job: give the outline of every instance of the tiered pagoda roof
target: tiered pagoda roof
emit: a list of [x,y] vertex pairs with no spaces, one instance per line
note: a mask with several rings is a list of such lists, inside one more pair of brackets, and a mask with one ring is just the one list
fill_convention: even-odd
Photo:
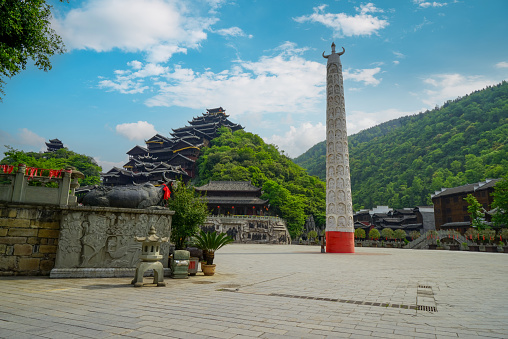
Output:
[[[123,171],[132,172],[137,175],[145,172],[145,177],[149,177],[154,178],[148,174],[153,172],[156,166],[161,163],[178,168],[185,173],[184,180],[192,178],[194,175],[195,162],[199,155],[201,148],[207,145],[213,138],[217,137],[219,128],[223,127],[227,127],[234,131],[244,128],[240,125],[229,121],[224,109],[221,107],[206,110],[207,112],[198,117],[194,117],[188,125],[180,128],[172,129],[171,137],[167,137],[160,134],[156,134],[151,138],[145,141],[147,147],[136,146],[127,152],[129,156],[129,162],[125,163]],[[125,177],[127,174],[116,170],[111,173],[104,174],[104,178],[117,178],[124,177],[127,181],[131,181],[130,177]],[[165,169],[159,167],[160,172]],[[173,176],[170,172],[169,176]]]
[[64,147],[63,142],[58,139],[50,139],[49,142],[45,142],[45,143],[47,147],[47,152],[54,152]]

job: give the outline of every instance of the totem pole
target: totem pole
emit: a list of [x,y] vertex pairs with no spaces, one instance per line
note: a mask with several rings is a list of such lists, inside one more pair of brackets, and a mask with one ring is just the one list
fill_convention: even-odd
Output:
[[326,158],[326,253],[354,253],[354,230],[350,175],[345,106],[343,84],[342,66],[339,57],[345,53],[345,49],[339,53],[335,53],[335,44],[331,43],[332,53],[326,56],[323,51],[323,57],[328,59],[327,64],[327,76],[326,91],[327,97],[326,120],[326,145],[327,149]]

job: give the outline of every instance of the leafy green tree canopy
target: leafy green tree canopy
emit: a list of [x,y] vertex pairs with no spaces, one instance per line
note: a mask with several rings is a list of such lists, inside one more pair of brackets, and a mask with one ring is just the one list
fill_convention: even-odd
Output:
[[269,199],[272,213],[281,217],[286,220],[289,232],[293,239],[301,235],[307,216],[313,215],[317,226],[321,228],[325,222],[325,184],[317,177],[309,176],[306,172],[278,150],[276,146],[267,144],[257,135],[240,130],[233,132],[224,127],[219,130],[220,136],[212,140],[210,147],[205,148],[197,163],[198,173],[196,181],[199,186],[205,184],[212,180],[250,181],[255,185],[263,189],[263,199]]
[[50,23],[52,6],[48,5],[45,0],[0,0],[0,94],[4,93],[2,87],[5,82],[4,77],[10,78],[26,68],[28,60],[31,59],[35,61],[35,65],[40,69],[47,71],[52,68],[49,58],[56,53],[61,55],[64,51],[64,45],[61,39],[51,27]]
[[207,204],[204,198],[200,197],[195,191],[194,187],[185,185],[183,182],[179,182],[173,187],[171,197],[168,201],[168,208],[175,212],[172,218],[171,242],[175,244],[175,249],[184,249],[188,238],[196,235],[199,231],[199,226],[203,224],[209,214]]
[[42,153],[32,152],[26,152],[15,149],[9,146],[6,146],[7,150],[4,154],[5,156],[0,162],[0,164],[16,165],[23,164],[32,167],[47,169],[63,169],[69,167],[74,167],[85,175],[85,179],[80,179],[79,181],[81,186],[100,184],[100,173],[102,169],[95,161],[92,157],[76,153],[65,148],[60,149],[55,152]]
[[471,225],[475,228],[480,231],[488,227],[484,222],[484,211],[482,206],[472,194],[468,194],[464,199],[468,204],[467,210],[470,216],[471,220]]
[[493,219],[494,223],[499,226],[508,227],[508,175],[494,185],[494,192],[492,193],[493,201],[491,207],[496,210]]

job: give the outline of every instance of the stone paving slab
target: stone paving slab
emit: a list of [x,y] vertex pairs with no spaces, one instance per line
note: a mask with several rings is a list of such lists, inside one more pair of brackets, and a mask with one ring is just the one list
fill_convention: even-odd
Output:
[[249,245],[231,244],[216,253],[217,274],[210,278],[200,274],[188,279],[166,280],[167,287],[153,287],[150,277],[145,279],[145,288],[135,288],[130,285],[131,278],[71,279],[51,279],[44,277],[0,277],[0,338],[283,338],[501,338],[508,338],[508,295],[506,291],[508,275],[508,254],[373,248],[357,248],[355,254],[322,254],[318,246],[280,245]]

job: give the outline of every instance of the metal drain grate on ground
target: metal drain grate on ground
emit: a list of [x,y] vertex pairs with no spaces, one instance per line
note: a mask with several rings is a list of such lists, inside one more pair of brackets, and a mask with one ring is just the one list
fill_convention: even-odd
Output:
[[314,300],[325,301],[345,303],[351,304],[371,306],[375,306],[388,308],[388,307],[392,308],[396,308],[409,309],[416,310],[417,306],[415,305],[406,305],[387,303],[372,302],[364,301],[350,300],[331,298],[304,296],[293,295],[276,293],[271,293],[270,296],[284,297],[291,298],[301,299]]
[[430,312],[437,312],[437,308],[434,306],[428,306],[418,305],[417,308],[417,310],[425,311]]
[[435,303],[434,293],[431,286],[423,284],[418,284],[417,291],[417,311],[433,312],[437,312],[436,301]]

